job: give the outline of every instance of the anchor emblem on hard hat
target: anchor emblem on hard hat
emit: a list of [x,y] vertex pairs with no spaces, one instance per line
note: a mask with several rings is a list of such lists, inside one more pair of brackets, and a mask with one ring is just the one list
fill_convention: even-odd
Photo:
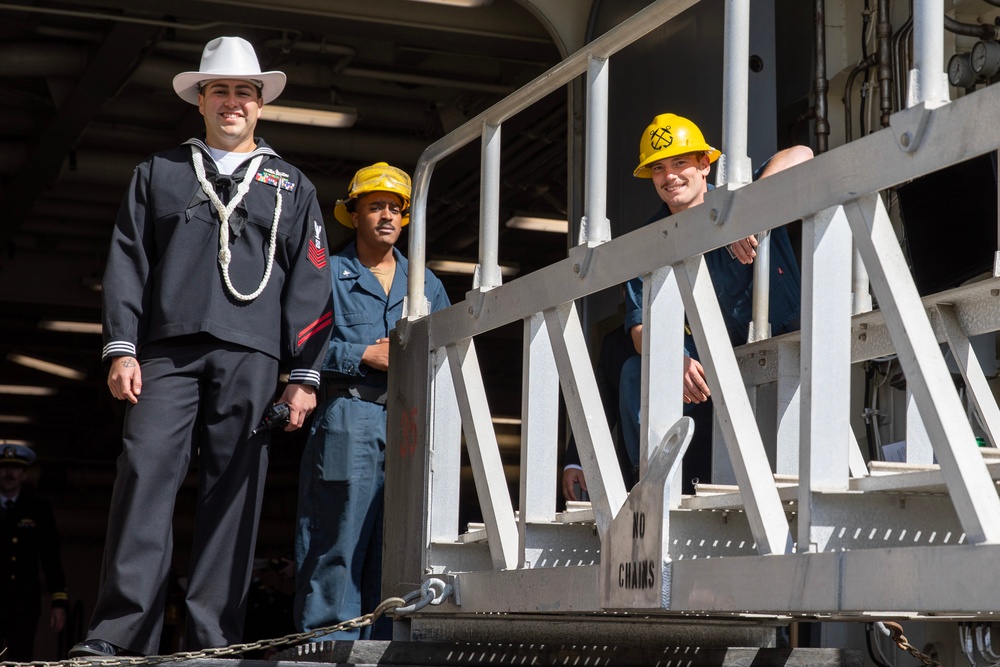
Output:
[[650,133],[651,139],[651,147],[655,150],[659,150],[670,146],[674,139],[671,130],[671,126],[667,126],[657,128]]

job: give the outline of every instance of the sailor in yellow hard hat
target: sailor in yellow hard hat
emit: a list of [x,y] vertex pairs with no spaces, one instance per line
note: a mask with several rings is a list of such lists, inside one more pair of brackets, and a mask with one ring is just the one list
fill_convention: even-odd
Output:
[[657,115],[640,137],[640,162],[633,172],[636,177],[653,179],[657,193],[669,208],[671,213],[677,213],[690,207],[703,203],[708,187],[708,176],[711,164],[720,157],[721,152],[707,143],[700,129],[690,120],[672,113]]
[[[687,118],[671,113],[656,115],[639,138],[639,162],[633,172],[636,177],[651,179],[662,205],[646,223],[650,224],[704,203],[706,194],[713,187],[708,181],[711,166],[722,153],[709,144],[698,126]],[[730,341],[734,346],[746,343],[752,314],[754,263],[758,239],[750,236],[705,253],[704,257]],[[684,414],[695,421],[695,433],[682,463],[682,493],[693,493],[695,481],[708,482],[711,478],[712,393],[690,329],[685,327],[683,381]],[[640,425],[643,280],[640,276],[628,282],[625,289],[626,312],[625,327],[631,334],[636,355],[623,362],[619,385],[620,429],[631,462],[637,469],[640,462]],[[769,301],[769,326],[773,335],[799,329],[801,283],[797,261],[786,228],[777,226],[770,234]],[[768,176],[811,158],[813,152],[806,146],[796,146],[777,153],[758,172],[760,177]]]
[[411,184],[410,176],[404,171],[390,165],[385,162],[379,162],[359,170],[352,179],[349,185],[347,197],[337,202],[334,213],[336,219],[343,225],[349,228],[356,228],[351,214],[355,212],[358,197],[367,193],[378,192],[394,193],[400,197],[401,215],[400,227],[408,225],[409,219],[408,209],[410,204]]
[[688,153],[704,153],[712,164],[721,156],[721,152],[708,144],[699,128],[692,121],[672,113],[666,113],[656,116],[641,136],[639,149],[640,161],[634,172],[635,177],[650,178],[652,174],[649,165],[658,160]]
[[[334,320],[328,353],[322,371],[324,397],[302,456],[296,539],[296,591],[294,611],[296,626],[303,632],[332,626],[375,610],[381,600],[382,549],[388,376],[394,363],[389,354],[389,336],[404,314],[410,266],[395,244],[408,220],[412,182],[405,171],[382,161],[359,169],[349,184],[347,196],[335,205],[335,218],[342,224],[355,230],[355,240],[329,260],[332,274]],[[319,636],[315,640],[392,639],[392,623],[384,617],[368,627]],[[424,291],[430,313],[450,305],[442,282],[428,270],[423,268]]]

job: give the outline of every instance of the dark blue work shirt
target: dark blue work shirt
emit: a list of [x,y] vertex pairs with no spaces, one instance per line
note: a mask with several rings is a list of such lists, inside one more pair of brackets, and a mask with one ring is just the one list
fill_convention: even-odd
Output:
[[[349,380],[356,384],[385,388],[388,380],[388,372],[371,369],[360,360],[367,347],[378,339],[387,337],[403,314],[403,299],[407,296],[409,267],[407,259],[394,247],[393,252],[396,262],[396,267],[388,296],[376,277],[358,260],[356,246],[353,241],[341,252],[330,258],[333,287],[333,305],[334,325],[326,358],[323,367],[323,375],[329,379]],[[443,284],[430,270],[425,269],[424,284],[425,296],[429,302],[429,312],[435,312],[449,306],[450,302]]]
[[[753,264],[744,264],[730,255],[726,246],[705,253],[705,259],[733,347],[746,343],[752,318]],[[798,330],[800,323],[801,282],[799,269],[786,228],[780,227],[770,231],[770,278],[769,319],[772,335]],[[636,277],[626,284],[626,314],[624,326],[627,331],[642,322],[642,277]],[[684,345],[686,355],[699,359],[692,335],[686,331]],[[672,214],[664,202],[659,211],[644,224],[650,224]]]

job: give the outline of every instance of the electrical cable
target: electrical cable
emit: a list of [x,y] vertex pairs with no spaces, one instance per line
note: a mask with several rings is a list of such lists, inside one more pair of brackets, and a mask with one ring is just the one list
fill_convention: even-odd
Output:
[[[846,142],[850,142],[853,138],[851,117],[852,111],[852,95],[855,77],[862,71],[866,71],[877,64],[875,55],[870,55],[855,67],[848,76],[847,78],[843,100],[844,104],[845,130],[845,138]],[[864,89],[862,89],[862,103],[864,100]]]
[[[869,92],[870,72],[870,67],[864,70],[864,76],[861,86],[861,93],[859,107],[859,137],[864,137],[867,131],[866,116],[866,103]],[[861,34],[862,44],[862,62],[868,61],[871,56],[868,51],[868,44],[870,37],[869,33],[872,26],[870,0],[864,0],[863,19]]]
[[866,439],[869,451],[869,460],[872,461],[882,460],[875,448],[876,437],[874,433],[874,428],[872,422],[871,399],[872,401],[872,382],[874,375],[874,370],[871,361],[866,361],[864,364],[865,377],[864,408],[863,416],[865,424]]
[[878,644],[878,638],[875,632],[876,626],[882,624],[870,623],[865,623],[866,641],[866,647],[870,658],[877,667],[894,667],[893,664],[889,663],[882,652],[881,648]]

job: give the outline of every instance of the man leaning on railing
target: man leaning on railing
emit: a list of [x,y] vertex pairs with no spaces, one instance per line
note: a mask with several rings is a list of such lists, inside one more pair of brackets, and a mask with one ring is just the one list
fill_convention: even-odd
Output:
[[[635,177],[651,179],[662,204],[646,225],[703,203],[706,193],[713,187],[707,180],[713,162],[720,157],[721,152],[707,144],[700,129],[690,120],[667,112],[655,117],[640,138],[640,161],[634,172]],[[752,313],[753,267],[758,241],[753,235],[704,254],[731,342],[735,346],[746,343]],[[693,493],[695,483],[709,481],[711,472],[712,405],[710,389],[689,327],[685,323],[683,388],[684,414],[695,420],[694,436],[683,461],[682,493]],[[769,321],[774,335],[799,329],[800,299],[801,294],[799,269],[786,229],[779,227],[771,231]],[[629,358],[622,369],[620,395],[622,431],[632,466],[639,467],[639,420],[641,393],[641,356]],[[630,332],[636,351],[642,351],[642,276],[627,282],[625,329]],[[777,153],[754,173],[754,179],[766,177],[812,158],[812,150],[805,146],[795,146]]]

